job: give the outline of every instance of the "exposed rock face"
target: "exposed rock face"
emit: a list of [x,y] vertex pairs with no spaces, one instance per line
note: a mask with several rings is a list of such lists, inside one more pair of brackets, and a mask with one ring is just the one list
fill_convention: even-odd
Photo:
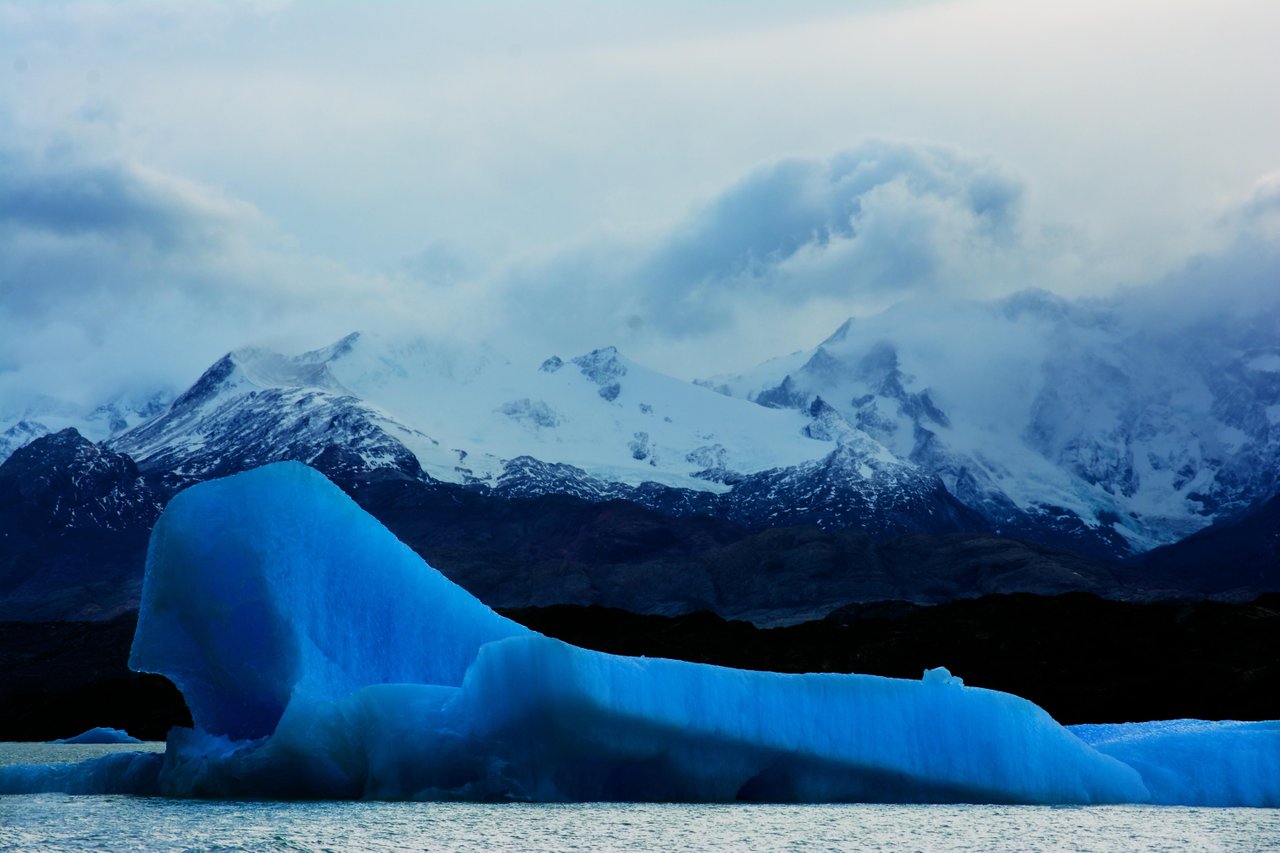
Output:
[[621,391],[621,379],[627,375],[627,367],[621,360],[615,347],[607,347],[602,349],[594,350],[586,355],[573,359],[573,363],[580,368],[582,375],[598,386],[600,397],[609,402],[615,401]]
[[20,506],[33,516],[39,516],[51,530],[92,530],[115,531],[132,529],[152,523],[162,507],[163,491],[142,475],[130,457],[100,447],[85,439],[75,429],[67,429],[38,439],[14,452],[0,467],[0,502],[12,507]]
[[13,453],[0,467],[0,615],[2,619],[105,618],[137,607],[144,557],[150,529],[169,493],[159,478],[142,475],[129,457],[105,450],[69,429],[39,438]]

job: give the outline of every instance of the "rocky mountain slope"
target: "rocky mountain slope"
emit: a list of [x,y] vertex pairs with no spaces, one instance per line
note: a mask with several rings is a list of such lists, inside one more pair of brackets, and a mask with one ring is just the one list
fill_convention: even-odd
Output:
[[[892,600],[933,603],[993,593],[1089,591],[1110,598],[1141,600],[1202,595],[1200,576],[1193,572],[1177,575],[1088,558],[1066,550],[979,533],[920,533],[876,536],[860,530],[787,525],[756,529],[705,514],[674,516],[625,499],[587,499],[561,494],[505,496],[492,489],[436,481],[391,467],[369,469],[360,457],[329,447],[311,460],[405,542],[452,579],[494,606],[519,607],[567,604],[616,607],[639,613],[674,615],[702,610],[767,626],[817,618],[847,603]],[[161,505],[185,483],[164,471],[141,473],[127,456],[104,450],[68,431],[39,439],[0,466],[0,529],[5,543],[0,571],[0,620],[104,619],[136,607],[148,533]],[[1273,568],[1213,589],[1244,601],[1280,582]]]
[[152,524],[171,493],[159,478],[142,474],[129,457],[99,447],[70,428],[38,439],[13,453],[0,468],[0,619],[105,618],[137,608],[141,586],[141,569]]

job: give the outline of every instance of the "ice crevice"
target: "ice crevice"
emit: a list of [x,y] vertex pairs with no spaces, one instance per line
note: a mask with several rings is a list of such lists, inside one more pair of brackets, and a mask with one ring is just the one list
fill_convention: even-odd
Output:
[[1280,723],[1158,723],[1064,729],[1037,705],[1016,696],[966,685],[942,669],[916,681],[864,675],[760,673],[663,659],[621,657],[587,650],[539,635],[497,614],[428,565],[323,476],[299,463],[280,463],[192,487],[173,499],[153,530],[131,667],[168,676],[187,698],[195,727],[171,731],[164,756],[98,759],[68,768],[0,767],[0,791],[128,792],[198,797],[836,802],[1143,803],[1280,806]]

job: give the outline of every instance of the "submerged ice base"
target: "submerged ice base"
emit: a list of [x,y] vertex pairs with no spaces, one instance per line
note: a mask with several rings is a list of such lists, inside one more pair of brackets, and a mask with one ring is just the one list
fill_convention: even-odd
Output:
[[[96,763],[45,775],[47,790],[156,792],[174,796],[466,799],[1086,803],[1203,801],[1219,805],[1276,805],[1280,732],[1261,723],[1246,729],[1214,724],[1179,731],[1153,748],[1130,732],[1064,729],[1036,705],[1009,694],[967,687],[937,671],[921,682],[861,675],[759,673],[661,659],[627,658],[580,649],[537,634],[498,615],[431,568],[324,477],[301,464],[283,463],[190,488],[170,502],[153,534],[131,666],[170,677],[187,698],[195,729],[174,729],[162,761]],[[0,791],[39,789],[40,768],[0,768]],[[1216,785],[1191,782],[1198,756],[1226,748],[1239,759],[1215,763]],[[1255,749],[1271,755],[1270,761],[1248,761]]]

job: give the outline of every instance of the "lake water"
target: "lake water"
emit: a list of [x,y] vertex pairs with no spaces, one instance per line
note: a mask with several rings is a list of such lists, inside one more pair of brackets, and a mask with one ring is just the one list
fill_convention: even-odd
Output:
[[[0,850],[285,850],[289,851],[410,850],[869,850],[985,851],[1280,850],[1280,810],[1151,807],[863,806],[624,804],[514,804],[366,802],[212,802],[112,796],[86,797],[46,794],[0,797]],[[0,744],[0,763],[80,759],[123,748]]]

